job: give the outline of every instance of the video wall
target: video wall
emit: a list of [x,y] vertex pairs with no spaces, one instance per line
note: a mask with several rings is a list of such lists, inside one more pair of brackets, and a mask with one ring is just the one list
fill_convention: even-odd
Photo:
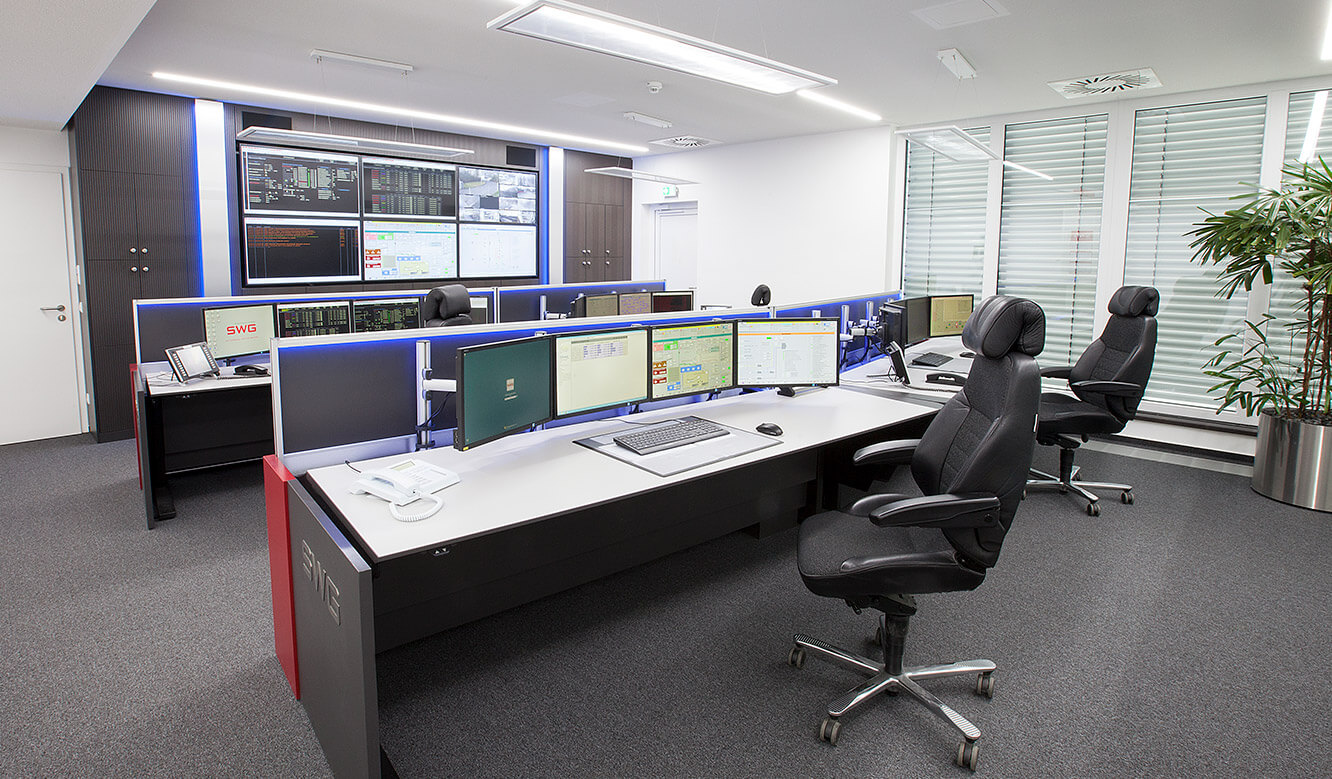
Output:
[[245,286],[301,284],[538,277],[539,174],[535,172],[290,148],[243,145],[239,147],[241,169],[243,280]]

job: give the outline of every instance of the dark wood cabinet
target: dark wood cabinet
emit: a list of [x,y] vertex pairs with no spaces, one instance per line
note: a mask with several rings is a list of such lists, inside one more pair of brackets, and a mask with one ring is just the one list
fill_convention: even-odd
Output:
[[625,280],[631,277],[629,242],[629,226],[632,186],[631,180],[584,173],[587,168],[620,165],[618,158],[575,152],[566,152],[566,159],[564,283],[575,283]]

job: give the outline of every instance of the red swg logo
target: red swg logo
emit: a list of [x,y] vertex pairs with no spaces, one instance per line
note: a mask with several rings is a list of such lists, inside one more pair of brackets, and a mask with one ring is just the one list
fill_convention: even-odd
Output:
[[239,335],[249,333],[253,334],[257,332],[257,324],[251,323],[252,324],[238,325],[228,325],[226,329],[227,331],[227,335]]

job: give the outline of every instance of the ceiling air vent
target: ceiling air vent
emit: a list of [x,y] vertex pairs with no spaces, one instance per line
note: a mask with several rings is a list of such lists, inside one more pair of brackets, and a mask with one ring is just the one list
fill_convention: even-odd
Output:
[[1114,72],[1086,77],[1047,82],[1050,87],[1067,99],[1076,99],[1086,97],[1109,95],[1128,91],[1155,88],[1162,86],[1158,77],[1150,67],[1134,70]]
[[650,141],[653,144],[678,149],[695,149],[719,144],[719,141],[688,135],[677,136]]

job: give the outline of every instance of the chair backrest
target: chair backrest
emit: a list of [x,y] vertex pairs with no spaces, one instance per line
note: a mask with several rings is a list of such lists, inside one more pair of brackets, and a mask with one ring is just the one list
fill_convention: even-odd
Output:
[[914,479],[925,494],[956,493],[980,493],[998,496],[1001,505],[998,527],[942,531],[965,562],[982,569],[993,566],[1023,493],[1035,443],[1035,425],[1040,393],[1040,369],[1033,357],[1043,349],[1045,334],[1045,314],[1035,302],[1019,298],[995,296],[982,301],[965,324],[961,342],[976,354],[964,387],[947,402],[928,427],[912,459],[911,468]]
[[1079,399],[1104,409],[1124,423],[1134,418],[1151,374],[1157,339],[1156,315],[1159,303],[1159,293],[1155,288],[1146,286],[1125,286],[1117,290],[1110,299],[1108,309],[1111,315],[1101,336],[1090,344],[1070,371],[1069,384],[1081,381],[1118,381],[1136,385],[1140,388],[1136,395],[1125,397],[1071,388]]
[[451,284],[434,288],[424,297],[421,307],[421,317],[423,326],[430,327],[464,325],[472,324],[470,298],[467,288],[460,284]]

